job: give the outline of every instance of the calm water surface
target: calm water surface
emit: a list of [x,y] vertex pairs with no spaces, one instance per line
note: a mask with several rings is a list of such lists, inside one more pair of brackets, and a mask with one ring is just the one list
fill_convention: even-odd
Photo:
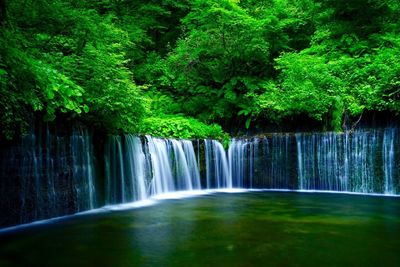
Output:
[[166,200],[157,205],[135,209],[72,217],[58,222],[24,228],[0,234],[0,266],[146,266],[396,266],[400,266],[400,198],[334,194],[275,192],[254,192],[235,194],[221,193],[180,200]]

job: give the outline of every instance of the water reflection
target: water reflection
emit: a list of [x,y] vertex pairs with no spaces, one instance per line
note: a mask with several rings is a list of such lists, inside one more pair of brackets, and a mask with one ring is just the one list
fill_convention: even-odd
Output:
[[400,201],[396,198],[327,194],[314,194],[279,192],[254,192],[242,194],[221,193],[180,200],[175,199],[163,200],[157,205],[121,211],[111,211],[107,213],[86,215],[50,224],[38,226],[0,235],[0,266],[7,266],[204,266],[263,266],[267,264],[273,266],[348,266],[352,265],[373,266],[400,266],[400,256],[397,252],[400,245]]

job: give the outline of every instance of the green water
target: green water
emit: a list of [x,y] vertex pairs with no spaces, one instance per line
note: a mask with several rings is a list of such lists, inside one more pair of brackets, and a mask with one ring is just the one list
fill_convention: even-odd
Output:
[[226,194],[222,193],[181,200],[167,200],[157,205],[129,210],[79,216],[48,224],[40,225],[0,234],[0,266],[192,266],[400,266],[400,199],[386,197],[324,194],[260,192],[256,193]]

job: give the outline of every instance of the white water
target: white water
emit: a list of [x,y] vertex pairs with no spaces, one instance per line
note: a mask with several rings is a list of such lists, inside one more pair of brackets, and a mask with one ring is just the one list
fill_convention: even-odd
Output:
[[395,161],[395,157],[394,142],[395,138],[396,130],[395,128],[389,128],[384,131],[383,143],[382,156],[383,160],[384,182],[384,192],[387,194],[395,194],[396,192],[394,186],[394,170],[396,162]]
[[[73,134],[71,138],[71,143],[73,159],[73,176],[75,180],[75,188],[78,201],[77,200],[78,206],[77,210],[80,211],[96,208],[96,198],[95,181],[93,157],[92,158],[93,149],[90,135],[86,129],[77,129]],[[48,158],[48,171],[54,169],[54,159]],[[54,181],[51,184],[52,196],[55,197]],[[49,182],[54,180],[48,179]]]
[[144,200],[157,195],[162,195],[179,191],[192,191],[201,189],[200,176],[197,161],[192,142],[187,140],[181,140],[154,138],[147,135],[143,143],[139,137],[128,135],[122,138],[117,136],[110,139],[105,158],[106,164],[106,193],[107,199],[106,204],[125,203],[140,200]]
[[196,158],[192,141],[186,140],[182,140],[179,142],[181,142],[189,171],[189,178],[191,181],[192,185],[192,189],[197,190],[201,190],[200,174],[198,165],[198,161],[200,160],[196,159]]
[[141,141],[139,137],[128,135],[126,139],[127,152],[126,153],[128,162],[127,167],[128,165],[128,173],[132,182],[131,183],[131,188],[134,200],[139,201],[144,200],[148,198],[148,194],[146,186],[146,163],[145,154],[144,154]]
[[[21,217],[20,223],[97,208],[104,205],[108,207],[117,204],[166,198],[174,198],[181,193],[188,196],[205,193],[201,189],[235,192],[244,189],[297,190],[311,192],[327,191],[393,195],[399,194],[400,181],[399,162],[399,136],[397,128],[389,128],[382,131],[376,130],[339,134],[335,133],[283,135],[275,134],[268,138],[252,139],[233,139],[226,152],[220,142],[213,140],[196,141],[196,153],[192,141],[155,138],[149,136],[142,138],[130,135],[110,137],[105,147],[104,160],[105,182],[96,180],[93,142],[89,133],[81,129],[75,131],[69,140],[64,137],[54,137],[47,133],[45,141],[39,139],[34,135],[29,136],[23,145],[24,156],[20,157],[16,151],[10,153],[10,165],[19,167],[17,176],[21,185],[13,203],[21,203],[17,210]],[[0,184],[1,194],[6,194],[3,188],[10,188],[3,180]],[[66,171],[72,166],[72,174]],[[65,190],[68,186],[72,186],[72,190]],[[7,170],[2,164],[2,171]]]
[[205,140],[206,161],[206,165],[207,189],[216,188],[220,189],[221,188],[233,188],[232,181],[232,177],[230,173],[228,162],[225,150],[220,142],[213,140]]
[[177,182],[176,181],[177,186],[177,190],[193,190],[193,186],[190,172],[189,171],[189,167],[187,161],[186,156],[183,150],[182,143],[177,140],[171,139],[173,140],[169,140],[170,145],[171,144],[173,151],[175,167],[175,175]]
[[246,141],[233,139],[229,147],[228,151],[229,171],[230,179],[233,183],[235,187],[240,188],[244,188],[245,166],[245,161],[246,157],[245,153],[247,152],[246,149],[248,145]]
[[[395,151],[394,147],[395,137],[395,128],[384,129],[383,134],[376,130],[339,134],[333,133],[306,135],[308,134],[296,134],[296,139],[298,154],[298,167],[299,189],[311,190],[315,189],[337,191],[347,191],[363,193],[380,193],[395,194]],[[384,172],[382,173],[378,167],[380,163]],[[383,176],[383,183],[376,178]]]
[[152,195],[162,194],[165,193],[175,191],[175,187],[173,181],[172,173],[167,150],[167,141],[162,139],[153,138],[149,136],[146,136],[148,147],[149,152],[151,160],[152,174],[151,188],[150,189]]

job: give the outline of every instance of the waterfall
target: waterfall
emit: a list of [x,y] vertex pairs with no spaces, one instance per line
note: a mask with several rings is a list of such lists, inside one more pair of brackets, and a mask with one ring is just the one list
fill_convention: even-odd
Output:
[[107,145],[106,143],[105,156],[106,168],[105,172],[106,178],[106,204],[112,204],[124,202],[129,199],[126,193],[127,184],[124,182],[126,181],[125,176],[126,174],[124,166],[124,154],[121,137],[119,136],[114,136],[109,139]]
[[192,141],[186,140],[163,139],[147,136],[142,143],[141,138],[130,135],[125,136],[116,136],[110,137],[106,145],[105,154],[105,168],[106,180],[105,187],[107,204],[112,204],[129,202],[147,199],[151,196],[179,191],[201,190],[200,176],[195,153]]
[[396,130],[395,128],[389,128],[384,130],[383,144],[382,155],[383,160],[384,182],[384,193],[389,194],[395,194],[396,192],[394,183],[395,167],[395,152],[394,145]]
[[259,143],[259,139],[256,138],[252,140],[240,139],[232,139],[228,151],[229,174],[231,177],[233,187],[238,188],[254,188],[254,175],[257,169],[258,149]]
[[[296,134],[298,165],[299,188],[307,190],[314,189],[320,190],[343,191],[347,191],[365,193],[379,193],[394,194],[398,192],[395,188],[397,187],[394,177],[396,176],[395,159],[395,128],[390,128],[383,131],[373,130],[363,130],[352,133],[348,132],[344,133],[302,134]],[[380,163],[383,167],[383,180],[382,173],[377,167]]]
[[290,156],[291,154],[289,150],[292,144],[291,138],[289,134],[284,134],[282,137],[278,134],[274,134],[271,139],[272,139],[270,151],[271,164],[269,173],[270,173],[272,188],[281,189],[293,188],[290,179],[291,179],[290,172],[291,166],[292,164]]
[[289,134],[280,135],[275,134],[270,137],[262,139],[254,138],[249,140],[245,139],[232,139],[228,152],[229,174],[233,183],[233,187],[242,188],[259,188],[282,189],[293,189],[291,171],[292,166],[291,159],[291,138]]
[[126,135],[126,155],[128,164],[126,164],[129,177],[130,181],[132,196],[132,200],[135,201],[143,200],[148,198],[146,175],[147,169],[145,156],[140,138],[132,135]]
[[258,154],[259,140],[260,139],[256,138],[250,143],[249,154],[249,183],[248,187],[252,189],[253,187],[254,189],[254,176],[258,169],[258,167],[257,169],[258,164],[257,160],[259,155]]
[[[75,188],[77,199],[77,210],[81,211],[95,208],[97,205],[96,200],[95,179],[95,175],[93,159],[93,144],[91,136],[87,129],[78,128],[74,131],[71,138],[71,150],[73,161],[73,175],[75,182]],[[54,159],[48,159],[51,163],[47,169],[48,171],[54,169]],[[49,181],[53,181],[51,184],[53,198],[55,198],[54,181],[50,178]]]
[[[0,208],[6,216],[0,216],[0,225],[12,225],[84,211],[106,205],[144,200],[156,195],[193,190],[243,188],[267,189],[320,190],[389,194],[400,194],[400,136],[398,128],[370,129],[340,133],[316,133],[272,134],[262,138],[241,139],[233,138],[227,150],[217,140],[180,140],[128,135],[112,136],[107,139],[104,145],[104,161],[96,161],[92,134],[86,129],[77,127],[68,134],[58,135],[48,129],[30,132],[15,145],[1,149],[0,190],[1,199]],[[104,179],[102,175],[101,167],[104,171]]]
[[248,144],[245,140],[239,140],[233,139],[229,147],[228,151],[229,171],[230,179],[233,181],[233,187],[244,188],[245,168],[246,151]]
[[[331,132],[319,133],[274,134],[267,138],[250,140],[242,139],[232,139],[228,152],[229,171],[234,187],[256,188],[342,191],[366,193],[398,194],[400,183],[400,172],[398,159],[399,145],[398,128],[388,128],[383,130],[375,129],[360,130],[355,132],[335,133]],[[212,148],[209,141],[206,145],[206,154],[209,155]],[[209,163],[207,169],[213,170]]]
[[192,187],[192,188],[196,190],[201,190],[200,175],[198,163],[199,161],[199,154],[196,156],[198,156],[197,160],[196,158],[192,141],[186,140],[181,140],[182,145],[185,156],[187,162],[187,166],[190,173],[189,174],[189,179],[191,179]]
[[209,189],[213,186],[212,183],[212,178],[213,180],[212,173],[212,152],[211,148],[212,144],[212,142],[213,141],[205,139],[207,140],[204,140],[205,148],[205,152],[206,170],[206,188]]
[[106,204],[115,204],[143,200],[148,197],[147,175],[148,169],[145,156],[140,138],[132,135],[127,135],[122,138],[119,136],[110,137],[106,145],[105,154],[105,175],[106,179],[105,184],[105,200]]
[[186,158],[186,156],[183,150],[182,143],[177,140],[169,140],[169,144],[171,144],[173,150],[175,167],[175,175],[177,182],[177,186],[175,187],[179,190],[193,190],[191,175],[189,171],[189,167]]
[[167,142],[166,140],[154,138],[147,136],[148,148],[151,159],[152,169],[152,174],[151,191],[152,195],[162,194],[165,193],[175,191],[175,187],[173,181],[172,171],[168,155]]
[[232,176],[230,174],[226,153],[221,143],[217,141],[213,140],[205,140],[206,160],[206,167],[207,187],[208,189],[213,188],[219,188],[217,189],[226,188],[233,188],[232,180]]
[[1,199],[0,206],[1,214],[0,225],[8,225],[18,223],[23,223],[77,212],[94,208],[98,205],[96,192],[93,143],[91,135],[88,130],[80,128],[74,129],[69,137],[53,134],[47,127],[42,131],[35,132],[33,128],[30,133],[23,136],[17,145],[4,148],[0,151],[0,155],[2,162],[0,172],[0,191]]

